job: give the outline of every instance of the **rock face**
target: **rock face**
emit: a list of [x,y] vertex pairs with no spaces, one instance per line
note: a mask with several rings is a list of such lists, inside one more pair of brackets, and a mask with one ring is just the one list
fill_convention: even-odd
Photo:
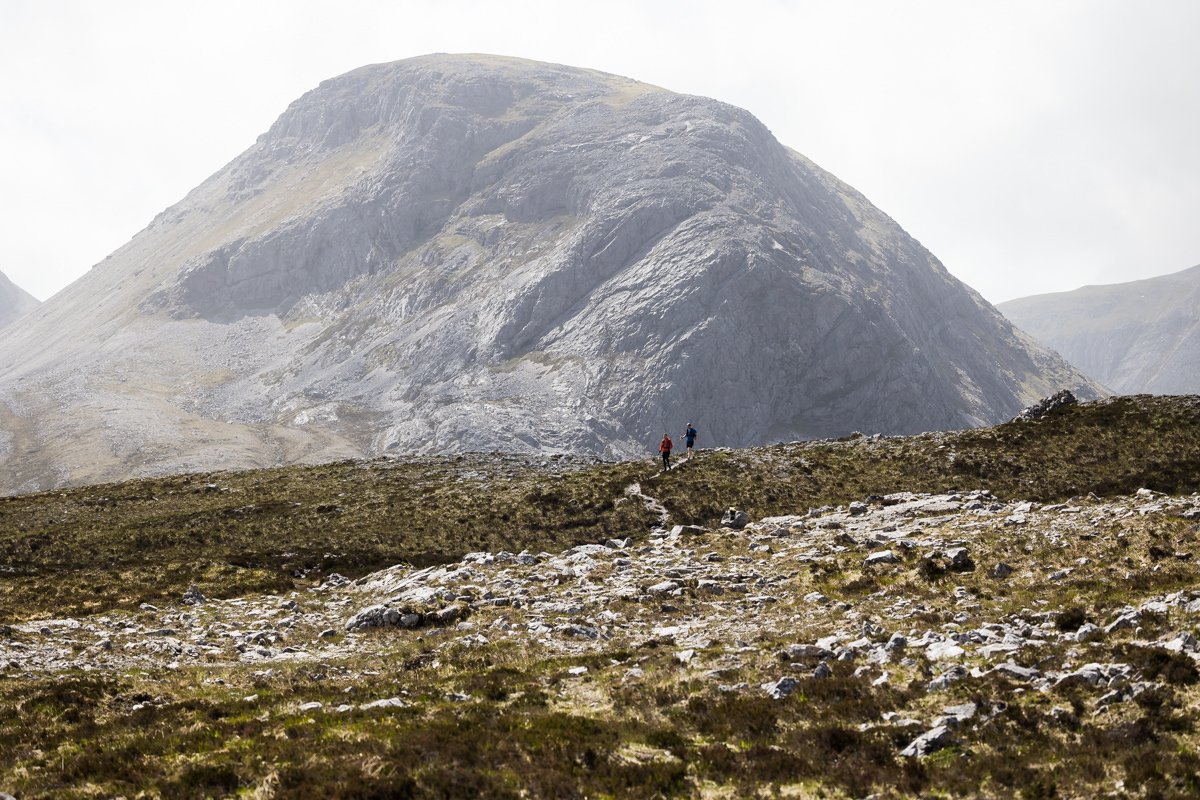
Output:
[[1074,291],[1033,296],[1002,303],[997,307],[1015,324],[1058,352],[1091,378],[1120,393],[1200,394],[1200,265],[1178,273],[1129,283],[1084,287]]
[[8,436],[0,488],[9,491],[183,469],[225,468],[383,453],[481,450],[582,451],[617,457],[650,452],[663,431],[695,419],[706,447],[867,432],[902,433],[1007,420],[1028,402],[1065,386],[1094,397],[1086,379],[1017,330],[859,193],[780,143],[745,110],[597,72],[497,57],[437,55],[366,67],[328,81],[293,103],[258,142],[51,302],[34,323],[0,347],[0,401]]
[[39,301],[15,284],[4,274],[0,272],[0,328],[5,327],[18,318],[39,305]]

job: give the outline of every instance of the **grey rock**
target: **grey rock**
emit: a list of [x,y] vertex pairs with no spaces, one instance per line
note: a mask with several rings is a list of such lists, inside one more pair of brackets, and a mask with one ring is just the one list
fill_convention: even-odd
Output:
[[851,516],[861,516],[867,514],[869,510],[868,504],[860,501],[850,502],[848,507],[848,511]]
[[1129,665],[1121,664],[1110,664],[1090,663],[1072,672],[1060,675],[1054,683],[1055,688],[1074,686],[1087,686],[1094,687],[1107,686],[1115,682],[1124,681],[1133,670]]
[[948,726],[941,725],[933,728],[920,735],[901,751],[901,756],[912,757],[926,756],[944,748],[953,742],[951,730]]
[[743,529],[749,524],[749,517],[746,512],[731,508],[724,513],[720,522],[721,526],[738,530]]
[[929,682],[926,689],[931,692],[944,690],[954,683],[965,678],[968,674],[966,668],[959,665],[955,665],[942,673]]
[[813,644],[794,644],[788,646],[780,653],[780,657],[784,660],[791,661],[799,661],[831,658],[834,655],[832,651],[827,648]]
[[949,561],[949,570],[959,572],[973,571],[975,568],[975,564],[966,548],[962,547],[955,547],[946,551],[946,556]]
[[1140,622],[1141,616],[1139,611],[1134,610],[1120,614],[1111,622],[1105,626],[1104,631],[1106,635],[1122,630],[1133,629],[1137,627]]
[[204,603],[207,599],[197,587],[190,585],[181,598],[181,602],[186,605],[199,605]]
[[465,616],[467,609],[462,603],[452,603],[435,612],[430,613],[425,615],[425,621],[430,624],[440,626],[444,626],[449,625]]
[[953,727],[973,718],[976,714],[978,709],[977,705],[973,702],[943,707],[943,720],[942,724]]
[[812,673],[812,677],[819,679],[830,678],[833,674],[832,669],[828,663],[822,660],[814,669]]
[[1031,681],[1040,677],[1041,673],[1036,669],[1022,666],[1012,662],[1006,662],[994,667],[992,671],[998,673],[1023,681]]
[[423,619],[421,614],[405,611],[380,604],[365,608],[350,617],[345,624],[346,630],[356,630],[388,626],[406,628],[414,628],[419,626]]
[[1038,402],[1022,410],[1015,419],[1025,421],[1037,420],[1047,416],[1061,408],[1077,404],[1078,400],[1072,392],[1064,389],[1049,397],[1044,398]]
[[1002,561],[993,566],[989,573],[990,576],[997,579],[1004,579],[1010,576],[1013,571],[1012,567]]
[[864,564],[868,566],[897,563],[901,561],[901,557],[891,549],[873,552],[865,558]]
[[679,584],[673,581],[668,580],[649,586],[648,591],[652,594],[668,594],[680,588]]
[[777,681],[762,684],[761,689],[774,699],[781,699],[785,698],[794,692],[799,685],[799,680],[789,676],[780,677]]
[[368,702],[357,706],[361,710],[369,710],[385,708],[406,708],[408,704],[398,697],[392,697]]

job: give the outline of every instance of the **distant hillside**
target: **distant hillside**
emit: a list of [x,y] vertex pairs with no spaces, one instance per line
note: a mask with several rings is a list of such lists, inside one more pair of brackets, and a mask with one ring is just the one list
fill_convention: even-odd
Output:
[[0,272],[0,327],[6,326],[21,316],[39,305],[38,300],[15,284],[4,274]]
[[1090,377],[1119,393],[1183,394],[1200,392],[1200,265],[1177,273],[1128,283],[1084,287],[1074,291],[1033,296],[1002,303],[997,306],[1013,323],[1056,351]]

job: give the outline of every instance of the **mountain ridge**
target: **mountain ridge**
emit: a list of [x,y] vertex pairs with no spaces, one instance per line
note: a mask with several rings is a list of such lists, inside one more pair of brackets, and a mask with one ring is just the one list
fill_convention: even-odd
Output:
[[1188,394],[1200,391],[1200,265],[1173,273],[1124,283],[1086,286],[1072,291],[1024,297],[1000,304],[996,307],[1016,324],[1063,355],[1070,362],[1101,383],[1123,393]]
[[22,316],[40,305],[40,301],[16,284],[2,272],[0,272],[0,328],[6,327]]

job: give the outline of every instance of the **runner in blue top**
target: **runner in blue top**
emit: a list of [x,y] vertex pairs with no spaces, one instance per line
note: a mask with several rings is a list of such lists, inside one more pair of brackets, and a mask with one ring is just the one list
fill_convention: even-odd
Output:
[[690,421],[687,424],[687,428],[685,434],[687,453],[687,460],[690,460],[693,454],[694,443],[698,434],[697,430],[693,427]]

